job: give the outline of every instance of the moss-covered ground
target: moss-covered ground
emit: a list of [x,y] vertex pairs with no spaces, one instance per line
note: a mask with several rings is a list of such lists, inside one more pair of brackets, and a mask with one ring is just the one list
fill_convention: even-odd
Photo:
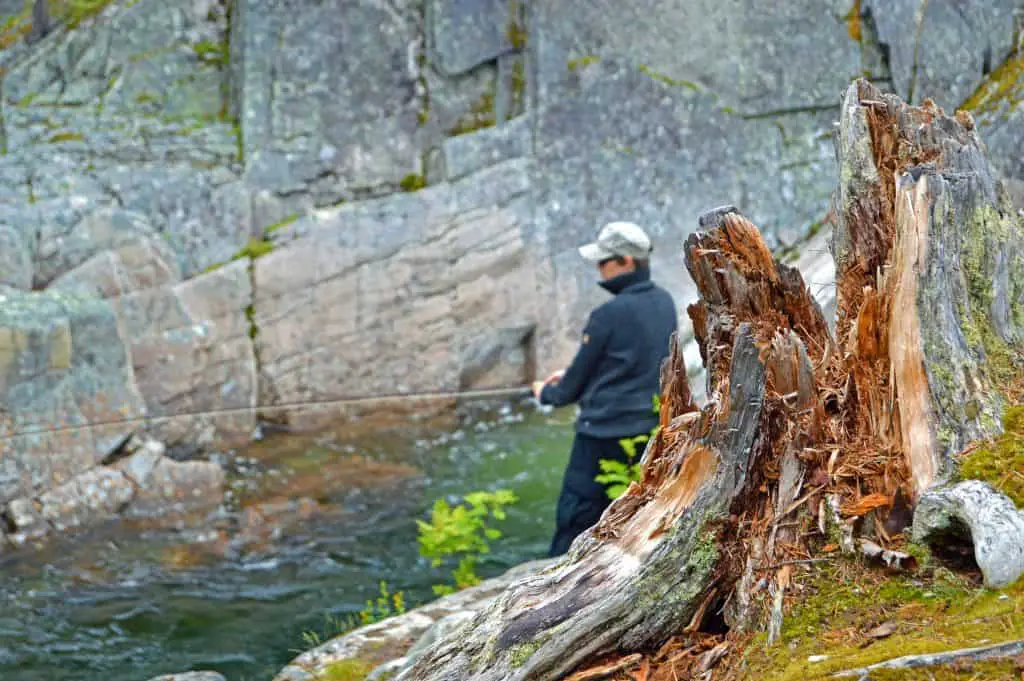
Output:
[[[744,653],[743,677],[768,681],[805,681],[828,678],[834,672],[863,667],[898,657],[989,645],[1024,638],[1024,579],[1002,590],[985,589],[944,568],[929,569],[930,575],[889,575],[850,559],[818,568],[803,584],[796,582],[797,595],[786,616],[779,640],[769,647],[763,635],[755,638]],[[1013,661],[976,664],[973,673],[958,675],[972,665],[940,668],[948,678],[1001,678],[997,676],[977,675],[983,667],[1000,674],[1013,668]],[[872,679],[940,678],[936,669],[872,673]]]

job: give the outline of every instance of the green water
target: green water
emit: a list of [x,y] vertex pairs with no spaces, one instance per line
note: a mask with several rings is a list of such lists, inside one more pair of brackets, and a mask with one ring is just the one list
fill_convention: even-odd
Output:
[[[554,505],[571,438],[571,413],[546,416],[527,408],[477,414],[445,432],[430,434],[430,441],[386,437],[345,447],[332,437],[276,451],[264,443],[259,462],[231,459],[238,496],[276,476],[288,490],[288,477],[311,472],[324,483],[315,495],[329,510],[315,517],[286,524],[264,544],[183,561],[168,560],[168,556],[190,556],[190,546],[209,546],[209,526],[129,532],[121,525],[52,545],[40,554],[0,557],[0,680],[9,681],[145,681],[160,674],[205,669],[219,671],[231,681],[267,681],[303,648],[303,631],[331,632],[327,620],[357,613],[377,592],[380,579],[412,605],[431,599],[431,586],[447,577],[418,556],[415,518],[425,518],[435,498],[455,499],[473,490],[511,489],[521,498],[501,526],[505,534],[479,566],[482,575],[490,577],[517,563],[545,555],[553,527]],[[356,476],[351,480],[328,471],[344,471],[347,458],[370,464],[412,466],[415,475]],[[232,516],[231,505],[221,515]]]

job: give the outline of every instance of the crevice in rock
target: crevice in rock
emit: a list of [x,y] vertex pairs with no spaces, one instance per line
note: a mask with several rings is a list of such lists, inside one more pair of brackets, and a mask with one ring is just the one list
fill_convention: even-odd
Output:
[[913,104],[915,100],[914,96],[916,88],[919,65],[919,58],[924,21],[928,6],[929,0],[921,0],[921,4],[917,13],[917,24],[915,34],[915,39],[913,57],[906,101]]
[[261,420],[260,409],[261,398],[264,393],[264,372],[258,340],[259,330],[256,318],[255,304],[256,300],[256,287],[255,258],[250,256],[247,260],[247,265],[246,269],[250,285],[250,298],[249,305],[244,309],[249,328],[249,338],[252,349],[255,368],[255,383],[254,390],[256,397],[254,406],[257,420]]
[[128,446],[134,436],[134,433],[129,433],[122,438],[100,462],[100,466],[109,466],[119,461],[129,457],[132,453]]
[[773,119],[782,116],[806,113],[834,112],[836,108],[834,104],[813,104],[808,105],[784,108],[762,111],[755,113],[742,113],[738,114],[741,119],[748,120]]
[[885,92],[893,92],[890,49],[889,45],[881,42],[878,35],[878,29],[871,8],[867,7],[862,10],[859,23],[861,54],[861,72],[862,76]]

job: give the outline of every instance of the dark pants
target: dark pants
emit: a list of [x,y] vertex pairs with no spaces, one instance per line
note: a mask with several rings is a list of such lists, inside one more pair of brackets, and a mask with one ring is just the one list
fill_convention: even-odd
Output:
[[606,487],[593,479],[601,473],[598,462],[601,458],[628,462],[626,454],[619,442],[619,438],[610,439],[594,438],[577,434],[574,439],[569,462],[564,475],[560,496],[556,508],[556,528],[549,551],[549,557],[565,554],[576,537],[595,524],[612,501],[606,493]]

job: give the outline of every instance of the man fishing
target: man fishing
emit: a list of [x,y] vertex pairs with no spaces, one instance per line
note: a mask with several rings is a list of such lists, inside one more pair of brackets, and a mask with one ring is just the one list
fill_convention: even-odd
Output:
[[653,408],[653,399],[660,391],[660,366],[669,353],[671,338],[677,327],[676,306],[669,292],[651,282],[649,262],[652,245],[649,237],[639,226],[628,222],[610,222],[601,229],[596,240],[577,249],[583,258],[596,264],[601,278],[600,285],[615,296],[592,311],[584,328],[577,353],[568,368],[533,384],[534,395],[542,405],[562,406],[578,402],[580,410],[575,425],[575,435],[556,510],[556,528],[549,553],[550,557],[565,554],[576,536],[595,524],[611,501],[602,485],[594,479],[601,473],[598,462],[603,459],[627,462],[627,455],[619,440],[649,434],[659,419]]

